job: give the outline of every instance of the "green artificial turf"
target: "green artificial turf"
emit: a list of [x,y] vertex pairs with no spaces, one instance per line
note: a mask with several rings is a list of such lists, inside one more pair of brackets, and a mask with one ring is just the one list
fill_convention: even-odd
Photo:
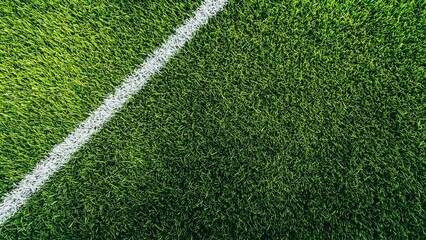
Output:
[[425,73],[426,5],[423,1],[265,1],[257,0],[243,1],[231,0],[225,10],[207,26],[135,97],[39,192],[9,221],[0,228],[0,236],[6,239],[154,239],[158,238],[205,239],[304,239],[311,238],[422,239],[426,237],[425,201],[426,177],[426,90]]
[[42,159],[53,146],[58,143],[80,122],[101,103],[103,98],[128,74],[145,59],[150,52],[158,45],[199,5],[200,1],[180,1],[176,3],[170,0],[152,1],[95,1],[77,0],[55,1],[24,1],[7,0],[0,3],[0,196],[5,193]]

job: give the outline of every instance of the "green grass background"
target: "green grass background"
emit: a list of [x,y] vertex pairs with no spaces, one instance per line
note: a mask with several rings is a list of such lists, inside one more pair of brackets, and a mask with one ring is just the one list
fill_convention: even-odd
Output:
[[425,47],[426,5],[419,1],[252,1],[231,1],[222,13],[198,33],[196,37],[119,113],[17,214],[0,229],[0,235],[7,239],[137,239],[164,238],[253,239],[360,238],[421,239],[426,236],[425,191],[426,156],[425,141],[426,92],[425,79]]
[[171,1],[167,0],[155,1],[85,1],[81,0],[53,1],[21,1],[8,0],[0,2],[0,196],[8,191],[55,145],[71,132],[76,124],[80,122],[101,103],[103,98],[108,94],[158,45],[199,5],[200,1]]

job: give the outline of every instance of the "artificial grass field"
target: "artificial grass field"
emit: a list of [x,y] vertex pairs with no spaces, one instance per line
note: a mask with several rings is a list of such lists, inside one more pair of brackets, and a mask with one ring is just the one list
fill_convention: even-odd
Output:
[[74,129],[75,125],[85,119],[120,82],[128,74],[146,58],[149,53],[173,32],[174,27],[180,24],[200,4],[192,1],[181,1],[177,3],[170,1],[77,1],[73,0],[61,1],[31,1],[27,3],[11,0],[0,2],[0,94],[0,164],[0,195],[11,189],[12,184],[20,180],[25,173],[32,169],[42,156]]
[[[424,1],[230,1],[224,10],[205,27],[101,131],[14,216],[0,228],[0,239],[57,239],[236,238],[250,239],[311,238],[362,238],[421,239],[426,237],[425,201],[426,161],[425,139],[426,93],[425,55],[426,5]],[[96,107],[109,92],[183,21],[199,3],[146,1],[136,2],[103,1],[99,11],[95,2],[71,1],[67,4],[55,2],[45,15],[39,6],[10,1],[1,7],[0,24],[4,30],[15,29],[23,39],[7,34],[0,35],[0,110],[0,162],[1,190],[4,194],[38,161]],[[30,15],[19,14],[18,8],[10,10],[5,6],[22,5],[47,17],[43,23],[32,23]],[[60,31],[72,27],[74,21],[81,21],[73,31]],[[34,50],[41,44],[45,52]],[[68,18],[53,17],[68,13]],[[64,41],[75,36],[71,43]]]

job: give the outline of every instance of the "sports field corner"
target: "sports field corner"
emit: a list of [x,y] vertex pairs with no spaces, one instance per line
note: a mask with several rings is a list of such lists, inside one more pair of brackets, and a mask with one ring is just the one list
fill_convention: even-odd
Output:
[[426,235],[426,128],[426,3],[422,1],[264,1],[257,0],[157,1],[85,1],[77,0],[24,2],[7,0],[0,3],[0,216],[0,239],[142,239],[161,238],[206,239],[359,238],[424,239]]

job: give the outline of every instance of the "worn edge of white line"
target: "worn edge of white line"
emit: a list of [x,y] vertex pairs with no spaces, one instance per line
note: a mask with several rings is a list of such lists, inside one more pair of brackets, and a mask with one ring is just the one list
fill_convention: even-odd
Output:
[[0,226],[17,212],[22,205],[36,192],[41,188],[51,175],[58,171],[62,166],[68,162],[72,155],[88,142],[91,137],[102,128],[117,111],[121,109],[131,96],[140,91],[152,75],[160,71],[172,56],[176,54],[182,46],[191,39],[199,28],[207,23],[209,19],[217,14],[227,4],[228,0],[206,0],[197,8],[192,17],[184,21],[182,25],[176,29],[174,33],[143,62],[142,65],[126,78],[120,85],[115,88],[115,92],[106,97],[101,105],[95,110],[82,122],[60,143],[53,147],[45,159],[38,163],[31,173],[27,175],[19,183],[16,188],[6,194],[3,201],[0,206]]

